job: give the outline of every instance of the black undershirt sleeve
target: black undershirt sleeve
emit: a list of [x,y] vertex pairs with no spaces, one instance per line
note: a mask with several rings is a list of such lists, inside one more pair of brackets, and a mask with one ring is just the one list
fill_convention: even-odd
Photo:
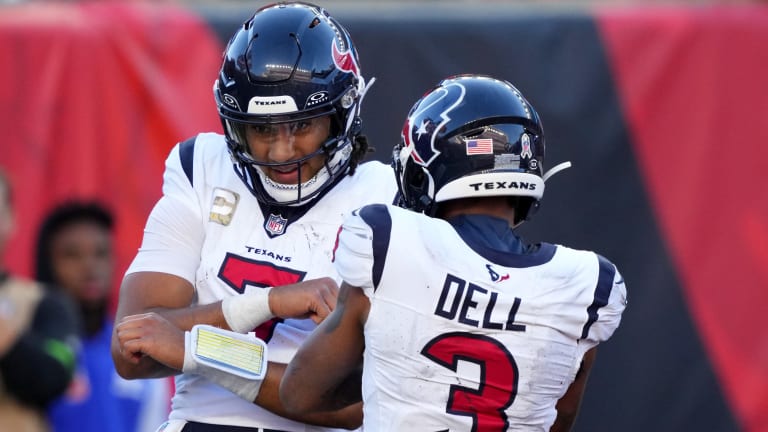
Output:
[[72,304],[60,294],[53,291],[47,291],[37,306],[32,323],[30,328],[22,334],[8,352],[0,360],[0,373],[3,378],[6,392],[15,396],[19,401],[42,408],[63,393],[71,381],[75,365],[77,345],[80,324]]

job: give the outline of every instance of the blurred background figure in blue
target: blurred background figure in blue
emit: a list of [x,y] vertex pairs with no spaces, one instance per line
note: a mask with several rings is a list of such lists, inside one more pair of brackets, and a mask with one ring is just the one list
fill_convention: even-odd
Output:
[[110,343],[113,325],[113,317],[109,309],[114,272],[113,239],[113,217],[110,211],[97,202],[67,201],[50,211],[40,226],[36,254],[36,275],[39,280],[59,288],[73,299],[78,306],[82,323],[81,344],[75,376],[66,393],[51,405],[48,413],[54,432],[80,431],[87,432],[94,431],[137,432],[150,430],[166,418],[169,407],[170,390],[168,380],[125,380],[116,373],[110,354]]

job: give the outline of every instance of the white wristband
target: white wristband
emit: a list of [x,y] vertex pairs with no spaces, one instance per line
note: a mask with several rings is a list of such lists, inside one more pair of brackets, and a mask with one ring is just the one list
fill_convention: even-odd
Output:
[[184,363],[182,371],[189,374],[198,374],[231,391],[249,402],[253,402],[257,397],[267,371],[267,345],[262,341],[254,337],[206,325],[195,325],[191,331],[185,332],[185,352]]
[[231,330],[240,333],[246,333],[251,331],[268,320],[274,317],[269,307],[269,291],[273,288],[264,288],[262,289],[253,289],[244,294],[232,296],[225,298],[222,303],[222,311],[225,319]]

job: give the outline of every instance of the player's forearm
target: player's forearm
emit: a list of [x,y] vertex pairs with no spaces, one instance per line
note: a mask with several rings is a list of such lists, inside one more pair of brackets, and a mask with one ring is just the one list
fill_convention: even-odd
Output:
[[287,412],[284,416],[300,415],[305,417],[311,415],[322,416],[331,414],[343,417],[348,421],[362,415],[362,396],[361,389],[362,369],[356,369],[345,377],[339,368],[335,367],[333,371],[309,369],[303,369],[292,362],[288,367],[280,384],[279,393],[281,403]]
[[147,312],[155,312],[161,315],[180,329],[186,331],[191,330],[194,325],[201,324],[207,324],[216,327],[230,330],[222,312],[221,301],[210,304],[185,308],[174,309],[160,308],[152,308],[147,310]]
[[575,415],[569,415],[558,413],[557,417],[554,423],[550,429],[550,432],[570,432],[574,422],[575,422]]
[[185,361],[186,345],[185,332],[160,313],[154,312],[125,316],[115,327],[112,349],[112,354],[119,371],[131,378],[141,378],[172,375],[177,374],[183,369]]
[[219,327],[226,326],[221,309],[221,301],[204,305],[195,305],[195,287],[188,281],[179,277],[168,274],[152,272],[137,272],[126,276],[121,287],[119,304],[116,315],[116,324],[132,316],[153,312],[158,314],[182,330],[189,330],[194,324],[208,324]]
[[125,379],[137,379],[160,378],[177,375],[182,371],[168,367],[161,363],[147,356],[141,357],[135,364],[123,358],[119,352],[116,356],[113,351],[113,360],[116,370],[121,377]]
[[596,347],[593,347],[584,354],[580,367],[573,382],[571,384],[564,395],[559,399],[556,405],[557,415],[556,419],[549,432],[569,432],[574,424],[579,412],[588,377],[596,357]]
[[[197,325],[189,332],[183,333],[183,363],[180,367],[186,373],[197,374],[231,391],[246,400],[256,404],[274,413],[300,422],[332,427],[355,428],[362,423],[362,414],[361,407],[345,407],[339,410],[316,410],[310,413],[300,412],[288,412],[280,400],[280,383],[285,372],[286,364],[266,362],[266,345],[263,341],[235,332],[223,330],[215,327]],[[176,364],[172,355],[176,354],[176,350],[167,348],[177,344],[157,343],[158,338],[166,342],[181,332],[170,323],[156,314],[148,314],[131,321],[125,321],[118,329],[118,338],[127,341],[122,345],[130,352],[145,352],[171,366]],[[145,337],[133,338],[136,334],[149,336]],[[247,359],[251,360],[244,364],[242,359]]]
[[287,365],[275,363],[270,363],[267,376],[264,381],[258,395],[254,403],[278,415],[297,421],[320,426],[350,429],[359,428],[362,424],[362,403],[358,402],[347,406],[339,407],[338,400],[325,407],[316,407],[312,410],[288,410],[280,399],[279,388],[281,379]]
[[356,429],[362,426],[363,419],[362,402],[359,402],[352,405],[336,410],[325,412],[306,413],[295,419],[301,422],[321,426],[348,429]]
[[189,307],[156,307],[151,304],[137,305],[125,305],[122,311],[123,315],[117,322],[111,351],[116,368],[119,374],[127,379],[164,377],[179,374],[183,366],[185,357],[184,338],[184,331],[189,331],[197,324],[205,324],[218,328],[229,329],[222,307],[222,301],[205,305]]
[[285,372],[279,389],[281,399],[290,412],[296,413],[311,412],[325,412],[341,408],[362,400],[361,392],[362,372],[362,357],[365,346],[360,316],[367,311],[368,301],[360,289],[344,284],[341,289],[336,309],[320,325],[304,343],[292,359]]

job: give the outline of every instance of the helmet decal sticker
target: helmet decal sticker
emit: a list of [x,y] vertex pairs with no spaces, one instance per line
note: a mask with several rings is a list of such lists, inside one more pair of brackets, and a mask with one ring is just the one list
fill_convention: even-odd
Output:
[[530,139],[529,135],[527,133],[523,133],[520,140],[521,142],[521,151],[520,156],[523,158],[530,158],[533,156],[531,148]]
[[418,128],[416,131],[417,138],[416,136],[417,141],[421,138],[423,134],[428,133],[427,128],[428,124],[430,123],[426,120],[422,120],[422,121]]
[[328,91],[319,91],[314,93],[307,97],[305,104],[305,110],[319,104],[329,101]]
[[234,108],[238,111],[242,111],[238,103],[236,98],[229,94],[223,94],[222,96],[222,100],[225,104]]
[[513,170],[518,170],[520,167],[520,159],[519,155],[506,153],[505,154],[494,155],[494,166],[493,168],[498,170],[502,169]]
[[255,96],[250,99],[247,112],[250,114],[278,114],[299,111],[294,100],[291,96],[285,95],[283,96],[271,96],[263,97]]
[[349,48],[344,51],[340,51],[337,45],[339,40],[335,40],[331,43],[332,47],[332,55],[335,67],[341,71],[351,73],[356,77],[360,76],[359,68],[351,49]]
[[480,155],[493,154],[493,140],[489,138],[484,138],[482,139],[469,139],[465,141],[466,153],[468,155]]
[[[413,146],[412,155],[413,159],[423,165],[428,166],[440,153],[435,147],[435,143],[437,139],[437,132],[447,123],[451,120],[449,113],[459,106],[463,100],[466,90],[462,84],[452,83],[438,89],[432,94],[437,96],[431,103],[425,104],[409,116],[404,126],[403,135],[406,146],[412,146],[428,137],[431,143],[428,150],[425,145],[419,146],[420,152]],[[440,123],[435,125],[433,119],[421,119],[422,120],[417,129],[413,131],[413,121],[420,119],[421,115],[426,111],[437,103],[444,103],[448,106],[439,115],[440,119]]]

